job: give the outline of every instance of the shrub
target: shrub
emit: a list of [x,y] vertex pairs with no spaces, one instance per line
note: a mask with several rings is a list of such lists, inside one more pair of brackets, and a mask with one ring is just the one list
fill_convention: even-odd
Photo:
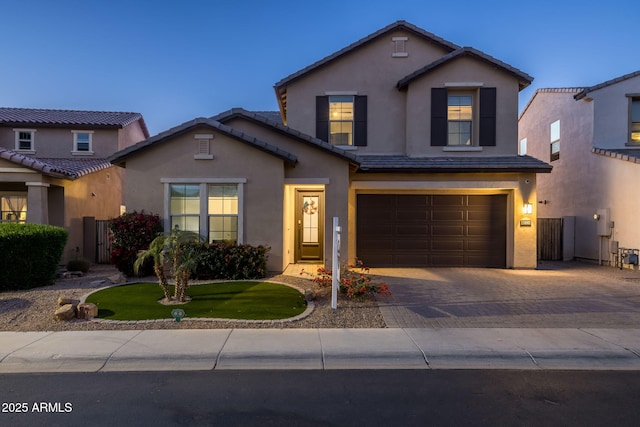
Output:
[[[391,294],[387,284],[375,281],[373,276],[369,274],[369,269],[357,258],[354,265],[341,264],[339,286],[340,291],[350,298],[359,297],[368,294],[379,294],[382,296],[390,296]],[[318,275],[312,280],[321,287],[331,287],[332,283],[332,271],[323,267],[318,269]]]
[[198,247],[198,262],[195,272],[195,276],[199,279],[214,279],[237,280],[254,279],[265,278],[267,271],[267,254],[271,248],[261,245],[257,246],[253,246],[246,244],[239,245],[234,243],[200,243]]
[[0,225],[0,285],[0,290],[15,290],[28,289],[52,284],[55,280],[57,268],[61,258],[68,236],[67,230],[49,225],[4,223]]
[[[148,214],[143,211],[139,212],[134,211],[130,213],[126,213],[110,221],[109,227],[111,232],[112,239],[111,261],[120,271],[129,276],[134,274],[133,266],[136,260],[139,251],[148,249],[151,242],[163,229],[161,224],[159,215],[155,214]],[[143,265],[139,272],[141,276],[153,274],[153,262],[148,262]]]
[[80,271],[84,273],[86,273],[90,270],[91,264],[91,262],[84,258],[76,258],[71,260],[67,262],[66,269],[69,271]]

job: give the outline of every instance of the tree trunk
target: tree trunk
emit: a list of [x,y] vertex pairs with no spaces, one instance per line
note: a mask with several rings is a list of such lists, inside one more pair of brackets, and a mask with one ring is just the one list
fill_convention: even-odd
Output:
[[154,265],[154,267],[155,273],[158,278],[160,287],[162,288],[166,301],[170,301],[171,297],[169,289],[169,285],[166,279],[162,265]]

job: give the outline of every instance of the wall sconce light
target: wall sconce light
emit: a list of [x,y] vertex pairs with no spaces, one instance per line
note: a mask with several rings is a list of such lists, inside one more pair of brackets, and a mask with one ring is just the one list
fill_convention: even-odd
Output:
[[533,212],[533,205],[530,203],[524,203],[523,208],[523,214],[527,215],[531,215]]
[[599,221],[601,216],[600,214],[596,213],[593,215],[593,219],[596,221]]

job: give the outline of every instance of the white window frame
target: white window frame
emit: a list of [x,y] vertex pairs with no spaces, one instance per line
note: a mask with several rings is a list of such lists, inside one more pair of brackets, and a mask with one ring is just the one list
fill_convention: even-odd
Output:
[[[560,155],[561,128],[560,120],[556,120],[550,124],[550,161],[552,162],[560,159]],[[557,149],[554,153],[554,146]]]
[[161,178],[161,183],[164,184],[164,230],[170,230],[171,224],[170,201],[171,197],[170,184],[198,184],[200,187],[200,204],[199,227],[200,233],[204,234],[204,236],[208,241],[209,231],[208,194],[208,186],[211,184],[236,184],[238,196],[238,219],[237,244],[244,244],[244,185],[248,180],[245,178]]
[[527,138],[522,138],[519,143],[519,149],[518,154],[521,156],[523,156],[527,154],[527,142],[528,144]]
[[[341,93],[337,92],[328,95],[329,111],[328,130],[329,140],[328,142],[333,145],[339,147],[355,147],[355,100],[356,96],[352,93],[348,92]],[[350,98],[350,101],[352,109],[352,116],[350,120],[346,119],[331,119],[331,109],[332,97],[335,103],[350,103],[344,100],[338,101],[338,98]],[[332,123],[350,124],[351,128],[350,137],[350,141],[346,144],[338,144],[333,142],[331,137]]]
[[[80,130],[72,130],[73,138],[73,146],[72,155],[92,155],[94,154],[92,142],[93,136],[94,131]],[[89,134],[88,150],[78,150],[78,134]]]
[[[476,91],[457,91],[453,90],[448,92],[447,97],[447,148],[462,148],[477,147],[477,138],[475,134],[475,125],[477,121],[476,116],[476,100],[477,96]],[[461,120],[451,119],[449,116],[449,109],[453,106],[449,103],[452,97],[467,97],[471,98],[471,120]],[[450,123],[470,123],[469,144],[453,144],[450,137],[451,133],[449,127]]]
[[[21,129],[17,128],[12,130],[15,132],[15,151],[22,153],[29,154],[36,154],[35,147],[35,139],[36,129]],[[30,144],[30,149],[21,149],[20,146],[21,139],[20,138],[20,133],[30,133],[31,137]]]

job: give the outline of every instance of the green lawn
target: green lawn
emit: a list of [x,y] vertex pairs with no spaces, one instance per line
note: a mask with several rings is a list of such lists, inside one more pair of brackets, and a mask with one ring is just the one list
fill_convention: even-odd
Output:
[[284,319],[301,314],[306,308],[305,298],[299,291],[287,286],[266,282],[242,281],[240,282],[225,282],[189,286],[187,293],[193,300],[183,305],[163,305],[157,302],[164,296],[158,283],[142,283],[112,287],[92,294],[85,301],[97,305],[99,309],[98,317],[113,320],[142,320],[171,318],[171,311],[175,308],[182,308],[185,312],[185,317],[194,318],[214,318],[260,320]]

